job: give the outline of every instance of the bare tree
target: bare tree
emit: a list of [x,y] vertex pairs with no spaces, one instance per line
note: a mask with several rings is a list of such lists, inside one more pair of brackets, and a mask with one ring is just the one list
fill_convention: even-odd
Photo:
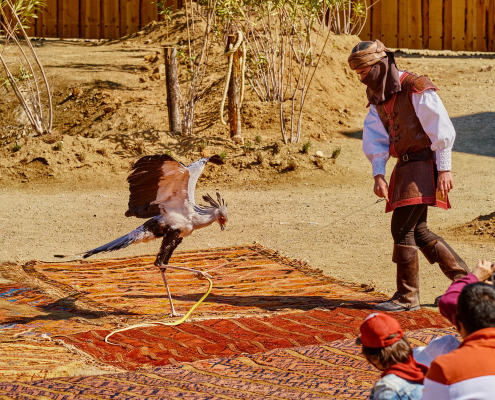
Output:
[[[224,35],[234,30],[241,31],[245,39],[247,50],[246,62],[247,78],[251,86],[261,101],[274,101],[279,103],[280,127],[284,142],[299,142],[302,129],[303,109],[314,74],[317,68],[330,34],[327,22],[329,18],[322,18],[328,7],[326,0],[276,0],[272,1],[254,0],[223,0],[220,4],[217,14],[222,22]],[[286,100],[291,101],[287,118],[286,116]],[[288,119],[289,125],[285,125]]]
[[[327,12],[331,22],[330,27],[335,34],[359,35],[363,29],[368,16],[368,11],[372,5],[368,6],[367,4],[367,0],[360,1],[352,0],[327,0],[328,11]],[[376,0],[375,3],[379,1],[380,0]]]
[[52,97],[45,71],[33,47],[25,29],[25,24],[28,19],[36,16],[36,12],[45,4],[41,1],[33,0],[18,0],[14,2],[7,0],[0,0],[0,35],[4,37],[0,45],[0,62],[5,74],[0,76],[7,91],[11,91],[15,94],[31,125],[37,134],[51,133],[53,116]]
[[[183,109],[182,132],[189,135],[193,134],[194,124],[195,105],[200,98],[200,91],[203,79],[206,73],[206,66],[212,42],[212,26],[214,18],[217,0],[204,0],[199,3],[194,7],[193,0],[186,1],[186,9],[188,40],[188,60],[190,77],[188,89],[184,100]],[[202,33],[202,40],[191,40],[191,36],[196,37],[195,16],[203,18],[206,23],[205,29]],[[201,45],[198,49],[196,44],[199,41]]]

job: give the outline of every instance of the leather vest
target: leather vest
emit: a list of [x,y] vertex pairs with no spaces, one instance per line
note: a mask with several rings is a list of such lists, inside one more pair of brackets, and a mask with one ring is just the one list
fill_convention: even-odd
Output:
[[[380,118],[389,135],[390,145],[390,155],[399,159],[390,178],[388,196],[389,200],[386,205],[386,212],[392,211],[398,207],[417,204],[426,204],[447,209],[451,207],[448,198],[439,198],[436,189],[436,166],[433,160],[430,148],[431,142],[423,128],[412,103],[412,93],[421,93],[429,89],[438,90],[427,77],[420,77],[404,71],[401,77],[401,91],[397,93],[390,99],[376,107]],[[406,162],[410,158],[410,162]]]
[[415,153],[430,146],[431,143],[422,126],[413,106],[411,99],[413,93],[421,93],[428,89],[438,90],[429,79],[423,76],[419,77],[415,75],[404,71],[401,77],[401,91],[394,95],[391,99],[375,107],[382,122],[389,134],[390,146],[390,156],[397,157],[409,153]]

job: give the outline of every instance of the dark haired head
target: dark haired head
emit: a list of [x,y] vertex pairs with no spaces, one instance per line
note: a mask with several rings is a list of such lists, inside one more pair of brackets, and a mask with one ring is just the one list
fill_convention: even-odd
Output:
[[352,54],[359,51],[363,50],[367,48],[374,43],[372,42],[374,41],[363,41],[359,43],[352,49],[351,54]]
[[470,334],[481,329],[491,327],[495,327],[495,289],[490,285],[480,282],[465,285],[462,290],[458,299],[457,308],[457,319],[461,322],[468,334]]
[[394,364],[407,362],[412,353],[411,347],[406,337],[402,337],[400,340],[388,346],[376,348],[372,347],[362,346],[362,352],[368,362],[383,370],[387,370]]

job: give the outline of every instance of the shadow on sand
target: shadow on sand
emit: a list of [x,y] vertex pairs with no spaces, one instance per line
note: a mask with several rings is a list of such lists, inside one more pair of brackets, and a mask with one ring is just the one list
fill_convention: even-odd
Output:
[[[495,112],[485,112],[453,118],[452,119],[457,134],[453,150],[459,152],[484,156],[495,157]],[[344,133],[346,137],[362,140],[363,134],[363,130]]]

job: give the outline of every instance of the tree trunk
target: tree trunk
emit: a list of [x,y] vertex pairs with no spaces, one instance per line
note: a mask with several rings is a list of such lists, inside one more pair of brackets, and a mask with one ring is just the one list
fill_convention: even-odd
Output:
[[180,103],[181,94],[178,79],[177,56],[177,50],[173,47],[164,47],[165,70],[166,80],[167,100],[167,104],[169,123],[169,130],[173,132],[181,132]]
[[[231,75],[228,90],[228,116],[230,128],[230,138],[242,144],[240,106],[241,107],[240,101],[241,89],[241,57],[242,51],[240,47],[232,56],[233,58]],[[228,37],[227,48],[229,49],[235,45],[237,35],[229,35]]]

